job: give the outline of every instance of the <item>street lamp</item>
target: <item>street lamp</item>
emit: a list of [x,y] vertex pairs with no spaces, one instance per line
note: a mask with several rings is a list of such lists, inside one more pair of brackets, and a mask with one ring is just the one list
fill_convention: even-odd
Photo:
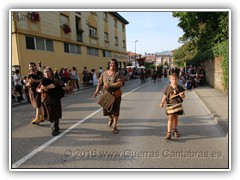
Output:
[[135,40],[135,67],[136,65],[136,44],[138,41],[139,40]]

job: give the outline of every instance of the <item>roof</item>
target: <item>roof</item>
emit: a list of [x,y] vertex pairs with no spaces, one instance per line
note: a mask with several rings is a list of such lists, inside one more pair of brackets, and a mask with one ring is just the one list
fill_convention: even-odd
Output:
[[116,12],[110,12],[112,15],[121,21],[125,24],[129,24],[130,23],[119,14]]

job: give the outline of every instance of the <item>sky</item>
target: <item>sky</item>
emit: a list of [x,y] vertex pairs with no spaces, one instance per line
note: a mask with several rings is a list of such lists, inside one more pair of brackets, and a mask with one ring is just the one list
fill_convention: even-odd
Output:
[[[183,32],[181,28],[177,26],[179,22],[179,19],[172,16],[172,12],[156,11],[144,11],[136,12],[131,11],[127,12],[117,12],[130,23],[126,25],[126,39],[127,51],[135,52],[135,43],[136,45],[136,53],[142,54],[160,52],[168,50],[172,50],[176,49],[182,45],[178,41],[179,37],[183,36]],[[136,44],[135,41],[139,41]]]

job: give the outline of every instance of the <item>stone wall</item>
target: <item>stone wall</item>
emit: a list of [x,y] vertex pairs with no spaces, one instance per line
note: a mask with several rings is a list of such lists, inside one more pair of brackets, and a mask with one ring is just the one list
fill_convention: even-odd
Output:
[[223,92],[227,92],[226,91],[224,87],[223,76],[221,65],[222,58],[221,57],[217,57],[213,60],[206,60],[201,64],[205,72],[207,82],[210,86]]

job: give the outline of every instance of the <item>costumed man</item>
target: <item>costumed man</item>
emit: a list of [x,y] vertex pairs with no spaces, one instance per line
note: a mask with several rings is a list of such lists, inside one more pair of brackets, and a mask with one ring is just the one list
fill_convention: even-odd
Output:
[[29,97],[31,103],[34,109],[35,107],[36,111],[36,116],[32,121],[31,123],[33,124],[37,124],[37,126],[40,122],[44,121],[44,119],[42,111],[41,97],[41,93],[37,92],[36,90],[39,85],[41,80],[43,77],[43,73],[37,69],[36,65],[34,62],[30,62],[29,65],[29,70],[32,71],[28,74],[27,78],[27,82],[26,87],[28,87]]

